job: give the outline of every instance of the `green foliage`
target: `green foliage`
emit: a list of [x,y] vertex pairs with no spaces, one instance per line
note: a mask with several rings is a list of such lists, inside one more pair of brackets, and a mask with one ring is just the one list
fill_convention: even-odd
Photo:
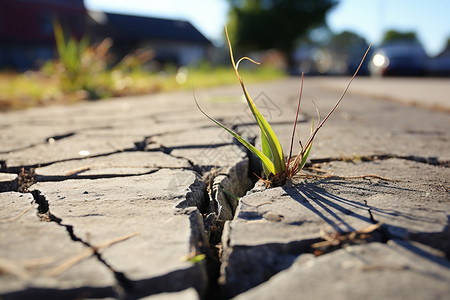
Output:
[[262,50],[274,48],[283,51],[288,58],[296,44],[297,39],[306,33],[310,28],[324,23],[326,12],[337,3],[333,0],[271,0],[267,1],[251,0],[229,0],[231,7],[229,15],[229,28],[232,33],[231,39],[238,50]]
[[109,97],[113,94],[104,86],[111,84],[112,78],[108,78],[106,71],[108,63],[107,57],[108,51],[112,44],[111,39],[106,39],[97,45],[93,46],[89,45],[89,40],[85,37],[78,41],[73,37],[66,37],[62,27],[59,22],[54,21],[54,32],[59,60],[47,62],[43,69],[46,74],[57,76],[59,80],[61,88],[65,93],[70,93],[80,91],[86,91],[88,99],[96,99]]
[[81,62],[81,58],[88,48],[89,44],[87,38],[84,38],[79,41],[72,37],[67,39],[64,35],[63,29],[59,22],[54,21],[53,28],[54,26],[54,32],[58,54],[62,65],[64,69],[61,73],[61,80],[64,89],[68,91],[75,91],[84,87],[88,81],[84,76],[83,67]]
[[188,258],[188,261],[194,264],[199,263],[205,260],[206,256],[205,254],[198,254],[200,255],[196,255],[192,257]]
[[29,71],[20,75],[13,73],[0,73],[0,111],[16,109],[21,109],[46,104],[50,102],[54,102],[61,98],[62,94],[58,87],[52,83],[49,79],[36,72]]
[[138,52],[128,55],[115,66],[110,66],[109,62],[110,60],[109,50],[113,43],[111,39],[106,39],[94,45],[90,45],[87,38],[83,38],[79,41],[72,37],[66,37],[61,26],[58,22],[54,22],[54,32],[59,59],[48,61],[42,69],[43,73],[55,79],[64,94],[68,95],[77,93],[79,97],[91,100],[152,91],[158,89],[155,85],[156,81],[148,80],[146,84],[140,79],[145,78],[150,79],[151,74],[144,72],[141,67],[144,62],[151,59],[151,55],[148,51]]
[[348,31],[344,31],[340,33],[332,36],[328,44],[327,43],[327,47],[339,50],[340,49],[344,49],[348,50],[351,47],[357,45],[363,45],[366,49],[368,45],[364,38],[360,36],[353,32]]
[[[221,66],[215,67],[210,66],[199,68],[193,67],[176,69],[172,72],[156,73],[143,70],[140,66],[129,65],[126,58],[113,68],[105,70],[99,74],[95,80],[94,90],[89,93],[85,90],[78,90],[74,92],[63,90],[59,76],[62,68],[58,61],[50,61],[38,72],[29,71],[24,74],[8,73],[0,73],[0,111],[57,103],[75,102],[81,99],[87,99],[92,96],[96,98],[103,98],[109,95],[117,97],[122,96],[178,90],[191,90],[192,86],[201,87],[209,87],[234,84],[236,80],[235,71]],[[255,71],[243,69],[240,73],[245,76],[247,82],[257,82],[281,78],[286,75],[276,68],[268,67],[262,67]],[[177,80],[177,73],[185,73],[185,81]],[[226,101],[234,100],[234,98]]]
[[418,42],[418,39],[416,33],[412,31],[406,32],[402,32],[394,30],[388,30],[384,35],[383,39],[383,43],[398,41]]

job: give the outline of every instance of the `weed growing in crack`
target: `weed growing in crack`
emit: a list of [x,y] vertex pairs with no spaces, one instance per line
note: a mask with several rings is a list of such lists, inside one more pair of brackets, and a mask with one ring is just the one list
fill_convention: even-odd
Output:
[[301,87],[296,116],[293,129],[289,154],[287,161],[280,142],[270,125],[257,108],[254,102],[248,93],[243,81],[239,74],[238,69],[239,63],[244,60],[248,60],[256,64],[260,64],[247,57],[244,57],[235,62],[233,55],[231,43],[228,34],[227,28],[225,28],[230,54],[232,64],[244,94],[245,98],[254,118],[260,129],[260,134],[262,149],[258,149],[234,131],[208,115],[202,110],[194,97],[195,102],[199,110],[208,118],[229,133],[261,160],[264,171],[266,177],[264,181],[267,187],[282,186],[303,168],[309,155],[313,141],[318,131],[324,124],[335,110],[345,95],[351,83],[356,76],[370,48],[366,52],[363,57],[359,66],[347,85],[343,93],[334,106],[316,128],[312,125],[310,136],[305,144],[300,143],[302,149],[297,156],[293,157],[292,152],[293,143],[300,106],[303,87],[303,73],[302,76]]

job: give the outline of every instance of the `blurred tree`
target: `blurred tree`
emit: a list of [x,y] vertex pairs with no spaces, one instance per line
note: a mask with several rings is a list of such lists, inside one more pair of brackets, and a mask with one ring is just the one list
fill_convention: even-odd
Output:
[[388,30],[384,35],[383,39],[383,43],[398,41],[418,42],[419,42],[415,32],[401,32],[394,30]]
[[[318,54],[319,58],[317,62],[319,71],[326,73],[345,75],[351,75],[355,71],[359,64],[362,56],[369,46],[364,38],[353,32],[347,31],[340,32],[342,33],[332,35],[327,44],[322,47]],[[365,74],[367,70],[364,64],[359,74]]]
[[251,51],[254,50],[264,50],[274,48],[282,51],[290,64],[291,61],[291,54],[295,47],[298,39],[307,33],[313,26],[317,26],[324,23],[326,12],[336,4],[336,0],[228,0],[230,3],[229,24],[228,22],[230,37],[234,46],[239,50]]
[[367,49],[368,45],[364,38],[353,32],[348,31],[344,31],[340,33],[332,36],[329,42],[329,47],[332,47],[337,49],[348,48],[355,45],[363,45]]

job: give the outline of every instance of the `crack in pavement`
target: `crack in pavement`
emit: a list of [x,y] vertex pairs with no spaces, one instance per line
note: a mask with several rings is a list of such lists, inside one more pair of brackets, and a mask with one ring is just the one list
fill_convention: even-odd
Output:
[[74,131],[68,131],[64,133],[57,134],[48,136],[42,138],[41,142],[38,142],[30,144],[26,146],[10,149],[7,151],[0,151],[0,154],[6,154],[18,151],[20,151],[32,148],[41,145],[43,145],[56,142],[57,141],[65,139],[76,135],[85,130],[111,129],[113,127],[109,126],[93,126],[95,127],[81,128]]
[[[279,248],[270,249],[260,248],[260,244],[269,243],[273,239],[244,237],[258,232],[256,225],[278,242],[278,233],[270,233],[269,227],[264,227],[267,222],[273,222],[275,227],[281,232],[283,228],[275,226],[279,224],[292,225],[303,225],[301,221],[297,223],[288,220],[302,220],[309,221],[307,212],[303,217],[294,217],[289,213],[296,208],[290,206],[288,196],[307,208],[315,215],[320,217],[328,225],[335,227],[343,224],[346,228],[340,231],[338,227],[335,233],[330,233],[331,237],[336,233],[336,247],[331,247],[326,249],[325,255],[342,247],[341,243],[352,242],[353,236],[357,236],[361,222],[378,225],[380,220],[386,223],[373,232],[371,240],[364,238],[354,240],[370,244],[377,242],[384,244],[400,241],[407,243],[415,240],[433,248],[441,250],[448,258],[449,244],[439,242],[439,240],[446,240],[450,231],[448,225],[441,231],[430,233],[424,232],[417,234],[409,234],[415,230],[405,225],[401,226],[390,218],[402,219],[419,223],[428,221],[418,218],[421,216],[400,208],[397,210],[383,209],[379,202],[373,202],[374,206],[369,205],[370,201],[380,199],[380,193],[387,196],[386,199],[390,199],[389,195],[403,197],[409,197],[401,192],[403,191],[410,194],[419,192],[408,184],[406,180],[402,183],[392,183],[388,181],[382,185],[378,182],[355,186],[353,180],[350,189],[341,189],[341,184],[330,179],[309,181],[298,186],[299,193],[306,193],[305,197],[279,193],[275,191],[264,190],[265,194],[257,195],[262,189],[255,189],[254,193],[249,193],[241,201],[241,206],[237,222],[225,226],[227,237],[223,245],[226,249],[221,279],[226,289],[232,292],[226,297],[233,297],[241,293],[235,291],[247,283],[251,287],[243,288],[240,292],[269,281],[267,273],[276,274],[281,270],[272,272],[275,267],[266,261],[273,261],[283,255],[289,256],[291,252],[277,252]],[[403,159],[419,163],[425,163],[414,157],[399,157],[388,155],[384,155],[380,158],[376,155],[362,158],[358,157],[357,161],[364,161],[387,160],[393,158]],[[347,162],[354,162],[355,158],[341,158],[330,158],[319,160],[313,160],[309,165],[316,163],[325,163],[335,161],[343,161],[337,169],[345,170]],[[317,193],[317,189],[328,183],[336,187]],[[350,195],[355,195],[357,202],[338,195],[346,191]],[[345,215],[356,217],[357,221],[346,223]],[[278,206],[267,207],[266,204],[273,204],[278,201]],[[433,161],[424,161],[428,165],[435,166]],[[424,166],[423,168],[432,172],[434,168]],[[272,211],[274,218],[265,218]],[[261,275],[258,282],[250,281]],[[292,227],[285,231],[297,232]],[[387,163],[377,169],[386,169]],[[411,209],[421,209],[412,205]],[[302,253],[311,253],[310,249]],[[339,182],[346,182],[343,177]],[[355,212],[359,207],[360,213]],[[280,199],[284,196],[286,200]],[[321,240],[328,243],[328,240]]]
[[136,174],[114,174],[92,175],[82,175],[82,173],[90,170],[89,168],[66,176],[53,176],[50,178],[40,178],[39,182],[57,182],[64,181],[70,179],[93,179],[91,180],[98,179],[118,178],[135,177],[145,175],[149,175],[158,172],[159,170],[166,169],[179,169],[181,168],[172,167],[174,168],[166,167],[161,167],[163,168],[159,168]]
[[[79,157],[75,158],[70,158],[52,161],[50,162],[35,164],[28,165],[24,165],[12,167],[8,167],[6,159],[2,165],[1,163],[1,167],[0,172],[7,172],[18,173],[22,168],[29,169],[41,167],[44,167],[57,163],[82,160],[87,158],[87,157]],[[136,151],[136,149],[130,148],[126,149],[110,152],[93,155],[88,156],[89,159],[90,158],[94,158],[103,157],[107,156],[124,152],[132,152]]]
[[[216,247],[221,247],[220,243],[224,233],[224,220],[231,220],[234,216],[235,210],[231,209],[231,218],[227,218],[223,220],[219,220],[220,210],[217,204],[217,199],[219,191],[224,189],[222,181],[215,181],[217,180],[230,179],[231,169],[224,173],[222,172],[213,173],[211,169],[206,170],[200,165],[188,160],[190,165],[198,174],[203,175],[204,180],[210,182],[210,190],[205,189],[203,193],[203,199],[202,203],[198,208],[202,215],[202,221],[204,228],[209,235],[202,244],[196,246],[198,251],[207,254],[207,267],[210,281],[208,295],[210,296],[226,298],[220,290],[219,268],[226,268],[225,261],[220,255]],[[94,250],[94,254],[98,260],[110,270],[114,275],[118,285],[117,290],[118,296],[123,298],[129,297],[133,291],[133,282],[128,279],[123,273],[115,271],[102,257],[100,253],[89,243],[83,240],[74,234],[73,226],[63,224],[63,220],[51,214],[45,195],[41,195],[39,191],[32,191],[33,196],[39,205],[38,210],[40,215],[48,221],[56,222],[59,226],[64,226],[73,241],[78,242]],[[337,161],[353,161],[357,159],[364,162],[379,160],[386,160],[392,158],[401,158],[414,161],[418,161],[418,157],[400,157],[392,155],[374,155],[350,158],[328,158],[320,160],[312,160],[310,164]],[[307,241],[299,241],[303,250],[295,249],[303,253],[312,253],[311,245],[322,240],[318,237]],[[377,240],[386,243],[391,237],[385,234],[389,234],[383,226],[380,233],[382,237]],[[364,200],[369,215],[368,218],[373,223],[377,223],[366,200]],[[122,175],[108,175],[103,177],[92,176],[88,179],[123,177]],[[197,233],[192,235],[198,235],[192,240],[201,241],[200,237],[202,229],[197,229]],[[169,150],[168,154],[173,157],[187,159],[182,157],[172,155]],[[425,161],[426,164],[435,165],[432,161]],[[300,244],[292,243],[292,247],[296,247]],[[198,223],[191,220],[191,226]],[[252,184],[246,191],[250,190],[254,186]],[[165,168],[160,168],[152,173],[156,172]],[[250,155],[246,152],[247,159]],[[124,175],[127,177],[136,175]],[[281,249],[286,246],[280,245]],[[105,156],[105,154],[96,156]],[[89,177],[82,177],[85,179]]]
[[128,279],[124,273],[113,269],[109,263],[105,261],[101,254],[96,247],[92,245],[88,242],[79,237],[74,233],[74,229],[72,225],[64,224],[62,219],[58,217],[51,213],[49,204],[44,195],[43,196],[39,190],[34,190],[29,193],[31,193],[35,201],[38,205],[38,216],[40,217],[41,221],[54,222],[60,226],[64,227],[69,235],[72,241],[81,243],[85,246],[92,250],[93,256],[95,256],[99,262],[103,264],[106,268],[112,272],[116,280],[117,286],[112,287],[117,294],[116,296],[120,299],[126,299],[126,291],[132,290],[132,282]]

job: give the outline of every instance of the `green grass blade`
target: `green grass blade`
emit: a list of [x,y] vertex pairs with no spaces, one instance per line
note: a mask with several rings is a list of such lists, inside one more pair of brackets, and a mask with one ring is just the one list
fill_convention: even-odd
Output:
[[242,82],[243,90],[248,104],[256,121],[261,130],[261,143],[269,146],[263,149],[263,153],[267,156],[271,157],[271,159],[275,167],[275,174],[285,171],[285,164],[284,155],[281,144],[273,130],[269,124],[260,112],[259,112],[251,98],[248,94]]
[[240,197],[226,190],[223,190],[223,192],[234,199],[238,201],[240,200]]
[[[312,140],[311,142],[307,147],[304,153],[303,154],[302,159],[299,165],[298,170],[302,170],[306,162],[309,155],[310,151],[312,147]],[[314,131],[314,118],[312,118],[311,127],[311,135]],[[319,115],[319,123],[320,121],[320,113]]]
[[258,156],[258,157],[262,162],[264,167],[270,172],[276,175],[275,171],[275,167],[272,161],[265,155],[255,147],[247,141],[232,130],[228,128],[227,127],[205,113],[200,107],[197,101],[194,96],[194,98],[195,102],[198,108],[205,116],[232,135],[234,137],[243,145],[253,153]]
[[[228,35],[227,29],[225,28],[230,53],[231,61],[245,96],[246,100],[255,119],[257,123],[261,130],[261,141],[263,145],[263,152],[266,157],[270,157],[275,169],[275,173],[271,171],[274,175],[285,171],[286,167],[283,150],[281,144],[273,130],[267,121],[259,111],[248,93],[238,71],[237,66],[234,60],[231,44]],[[242,59],[238,61],[238,65],[239,63]],[[242,58],[247,59],[249,58]],[[251,59],[248,60],[252,61]]]
[[[261,130],[261,141],[262,151],[273,163],[273,157],[272,152],[270,149],[270,147],[266,138],[263,138],[264,134]],[[268,177],[271,173],[267,168],[266,169],[263,163],[263,169],[266,176]]]
[[298,170],[302,170],[302,169],[304,166],[306,162],[309,155],[310,151],[312,147],[312,143],[310,143],[310,144],[306,150],[302,157],[302,159],[299,165]]
[[64,50],[65,44],[63,32],[60,23],[55,20],[54,19],[53,24],[54,32],[56,43],[58,54],[61,55],[61,53],[64,53]]
[[[291,177],[293,176],[304,167],[308,158],[310,151],[312,147],[312,141],[305,147],[307,148],[302,148],[301,152],[297,156],[294,161],[290,164],[289,168],[291,169],[290,175]],[[314,119],[313,117],[311,124],[311,134],[314,130]]]

